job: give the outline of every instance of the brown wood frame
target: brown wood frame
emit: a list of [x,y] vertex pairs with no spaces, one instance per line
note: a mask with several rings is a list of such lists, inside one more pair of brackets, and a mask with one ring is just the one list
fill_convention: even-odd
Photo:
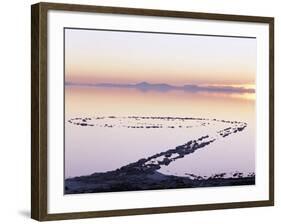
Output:
[[[268,17],[247,16],[188,12],[178,11],[170,11],[146,9],[111,7],[68,4],[46,3],[39,3],[31,6],[31,44],[31,117],[31,136],[32,134],[31,144],[31,217],[39,221],[69,219],[117,216],[147,214],[208,210],[232,208],[270,206],[274,206],[274,18]],[[259,201],[252,201],[195,205],[147,208],[99,211],[78,212],[72,213],[48,214],[47,207],[47,110],[47,16],[48,10],[57,10],[87,12],[92,12],[151,16],[189,18],[246,22],[263,23],[269,24],[269,87],[270,91],[269,95],[270,99],[269,112],[270,116],[269,121],[269,165],[269,200]]]

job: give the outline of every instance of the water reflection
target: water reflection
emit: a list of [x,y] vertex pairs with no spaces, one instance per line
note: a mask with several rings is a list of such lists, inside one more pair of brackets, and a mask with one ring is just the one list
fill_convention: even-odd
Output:
[[145,92],[134,89],[117,89],[69,86],[65,88],[65,177],[87,175],[92,173],[109,171],[153,154],[167,150],[218,128],[217,126],[201,127],[189,129],[126,129],[119,127],[109,129],[89,126],[85,127],[73,125],[66,121],[75,117],[110,116],[175,116],[214,119],[212,118],[240,121],[249,124],[244,132],[217,142],[203,150],[187,156],[172,163],[159,171],[166,174],[183,175],[188,172],[200,175],[207,175],[211,173],[233,171],[254,172],[255,166],[255,94],[251,93],[236,94],[216,93],[195,93],[179,91],[160,92],[152,91]]

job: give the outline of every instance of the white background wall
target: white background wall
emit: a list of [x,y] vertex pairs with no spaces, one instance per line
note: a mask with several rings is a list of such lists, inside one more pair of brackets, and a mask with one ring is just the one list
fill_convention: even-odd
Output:
[[[1,151],[0,170],[0,223],[36,223],[29,218],[30,214],[30,40],[30,5],[37,2],[28,0],[1,1],[0,24],[1,31],[0,36],[0,129],[0,147]],[[79,220],[72,220],[53,223],[120,223],[205,223],[237,223],[280,223],[281,215],[280,172],[281,166],[279,161],[280,155],[280,119],[277,115],[281,112],[280,104],[276,99],[275,104],[276,110],[275,127],[276,177],[276,206],[274,207],[223,210],[185,213],[153,215],[122,217]],[[275,16],[275,22],[275,89],[275,98],[280,99],[281,90],[278,85],[280,81],[280,30],[281,26],[280,5],[279,0],[156,0],[152,1],[138,0],[94,0],[90,1],[82,0],[78,1],[64,0],[70,3],[91,4],[130,7],[151,8],[173,10],[195,11],[264,16]],[[59,0],[55,2],[65,2]]]

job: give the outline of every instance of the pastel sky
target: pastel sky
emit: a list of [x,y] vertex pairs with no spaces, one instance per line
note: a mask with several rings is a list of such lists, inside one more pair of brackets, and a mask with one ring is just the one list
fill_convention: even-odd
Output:
[[165,83],[177,85],[187,84],[212,85],[254,85],[255,81],[256,65],[256,38],[250,38],[225,37],[190,35],[165,34],[132,32],[92,30],[72,29],[65,29],[65,81],[76,83],[135,83],[143,81],[154,83]]

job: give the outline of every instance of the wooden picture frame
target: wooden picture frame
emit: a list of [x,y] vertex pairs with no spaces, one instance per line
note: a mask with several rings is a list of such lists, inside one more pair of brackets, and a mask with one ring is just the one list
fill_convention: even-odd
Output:
[[[39,3],[31,6],[31,38],[32,42],[31,47],[31,117],[32,117],[31,126],[32,141],[31,148],[32,161],[31,166],[31,218],[41,221],[67,219],[73,219],[117,216],[178,212],[235,208],[269,206],[274,206],[274,18],[268,17],[231,15],[204,13],[176,11],[130,8],[109,7],[99,6],[81,5],[48,3]],[[169,19],[189,19],[232,22],[260,24],[268,25],[269,40],[268,47],[269,63],[268,67],[269,81],[269,105],[268,136],[269,140],[268,151],[268,193],[268,198],[265,200],[257,200],[220,203],[208,203],[187,205],[148,207],[123,209],[97,210],[90,211],[49,213],[48,208],[48,202],[49,198],[48,193],[48,133],[48,108],[50,102],[48,98],[48,63],[49,57],[48,53],[48,13],[51,11],[63,11],[71,13],[98,13],[114,15],[124,15],[148,17],[153,17]]]

